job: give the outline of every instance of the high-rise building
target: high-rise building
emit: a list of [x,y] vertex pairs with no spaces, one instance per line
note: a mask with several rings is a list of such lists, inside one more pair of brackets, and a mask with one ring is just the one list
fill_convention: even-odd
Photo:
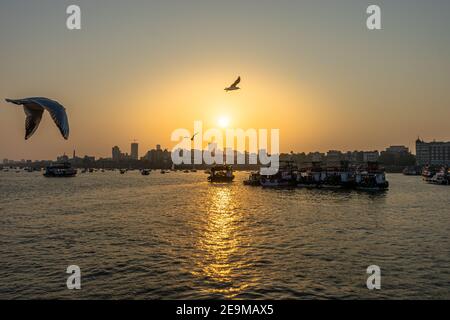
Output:
[[136,160],[140,159],[137,157],[139,157],[138,152],[138,143],[131,143],[131,158],[132,160]]
[[419,138],[416,141],[416,159],[417,165],[450,165],[450,142],[435,142],[437,141],[429,142],[425,142]]
[[112,149],[112,160],[115,161],[120,161],[122,156],[120,149],[118,146],[114,146]]

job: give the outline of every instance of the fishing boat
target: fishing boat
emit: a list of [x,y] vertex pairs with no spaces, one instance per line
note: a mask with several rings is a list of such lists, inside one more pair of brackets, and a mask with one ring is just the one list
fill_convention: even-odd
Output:
[[216,165],[210,169],[211,173],[208,177],[208,181],[211,182],[231,182],[234,180],[235,176],[234,177],[232,166],[228,165]]
[[355,185],[356,189],[361,190],[375,191],[378,190],[384,190],[388,189],[389,185],[388,181],[386,180],[385,173],[384,169],[380,168],[377,162],[367,162],[367,168],[361,168],[356,171],[355,176]]
[[251,172],[249,175],[247,180],[244,180],[244,185],[255,186],[260,186],[261,184],[261,176],[259,172]]
[[72,168],[70,163],[64,162],[66,163],[60,163],[46,167],[45,171],[43,175],[46,177],[72,177],[76,176],[77,172],[77,169]]
[[272,175],[261,175],[260,184],[264,187],[289,187],[297,185],[297,169],[293,161],[281,161],[279,168],[276,174]]

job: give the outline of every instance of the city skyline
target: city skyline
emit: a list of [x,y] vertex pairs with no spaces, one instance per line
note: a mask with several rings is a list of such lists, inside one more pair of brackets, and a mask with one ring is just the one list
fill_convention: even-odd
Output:
[[[302,150],[309,151],[380,149],[392,144],[402,144],[414,149],[414,137],[420,136],[427,140],[450,140],[448,126],[450,93],[446,87],[450,80],[450,43],[445,41],[450,24],[445,13],[450,11],[449,1],[434,0],[432,6],[417,0],[379,1],[382,12],[383,30],[370,31],[365,27],[367,1],[345,0],[338,3],[312,0],[293,2],[247,1],[239,4],[239,12],[231,4],[196,1],[188,4],[180,1],[169,2],[77,1],[82,11],[82,30],[70,31],[66,28],[66,3],[49,0],[36,2],[0,0],[0,41],[5,44],[0,55],[0,158],[21,158],[46,159],[76,149],[81,153],[106,157],[113,145],[126,145],[136,137],[144,147],[159,143],[171,148],[170,133],[177,128],[190,128],[195,119],[203,121],[206,127],[217,127],[225,118],[231,128],[280,128],[280,151]],[[23,112],[15,106],[7,105],[3,98],[18,98],[32,95],[47,96],[63,103],[70,117],[71,133],[69,141],[63,141],[48,117],[44,117],[39,129],[29,141],[23,141]],[[227,94],[222,90],[240,74],[241,90]],[[118,23],[129,16],[133,16],[132,22]],[[26,50],[30,45],[41,50]]]

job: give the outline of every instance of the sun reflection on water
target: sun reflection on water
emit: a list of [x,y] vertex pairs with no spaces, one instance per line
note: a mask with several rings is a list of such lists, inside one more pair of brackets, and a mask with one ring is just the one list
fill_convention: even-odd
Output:
[[198,271],[193,273],[197,276],[205,279],[209,283],[207,293],[219,294],[227,298],[232,298],[244,290],[248,285],[241,280],[237,280],[242,276],[243,269],[248,267],[248,263],[241,258],[246,255],[241,244],[242,226],[240,222],[242,213],[237,209],[237,202],[231,188],[227,186],[217,185],[212,188],[208,198],[209,205],[205,219],[205,227],[197,243],[197,250],[202,254],[196,261]]

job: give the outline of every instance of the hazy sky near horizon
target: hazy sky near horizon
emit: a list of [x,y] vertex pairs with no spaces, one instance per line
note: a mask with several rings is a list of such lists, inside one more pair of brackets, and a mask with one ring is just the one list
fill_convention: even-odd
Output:
[[[417,0],[306,0],[238,0],[219,1],[211,0],[78,0],[0,0],[0,159],[52,159],[65,152],[70,154],[74,148],[79,155],[110,156],[112,146],[117,145],[126,153],[133,138],[140,142],[140,155],[158,143],[169,149],[176,144],[170,141],[171,132],[179,127],[193,130],[194,120],[202,120],[206,128],[217,126],[217,119],[222,116],[230,117],[230,126],[240,128],[280,128],[281,151],[381,149],[393,144],[412,145],[418,135],[425,139],[450,140],[450,1],[442,0],[421,1]],[[69,141],[63,140],[47,112],[33,138],[24,141],[25,116],[22,109],[5,102],[3,98],[18,98],[30,96],[46,96],[62,102],[68,110],[71,132]],[[366,27],[366,9],[369,4],[379,4],[382,10],[382,31],[369,31]],[[82,12],[82,31],[69,31],[66,27],[66,7],[71,4],[80,5]],[[238,76],[242,77],[241,90],[227,94],[222,90]]]

